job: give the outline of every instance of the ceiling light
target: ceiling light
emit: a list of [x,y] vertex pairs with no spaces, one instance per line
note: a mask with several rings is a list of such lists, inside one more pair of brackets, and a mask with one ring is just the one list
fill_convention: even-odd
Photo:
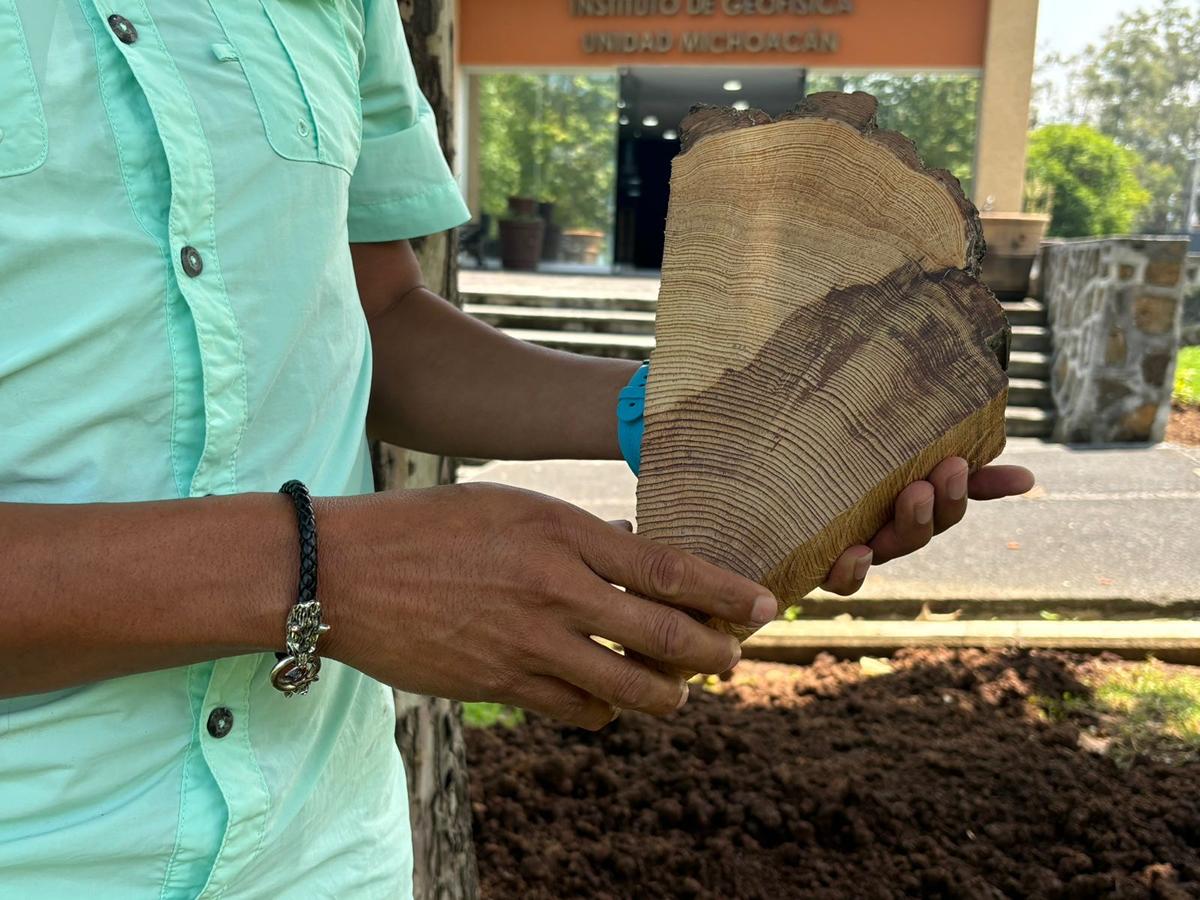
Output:
[[676,140],[678,136],[676,129],[665,129],[662,134],[662,138],[666,140]]
[[623,99],[617,99],[617,108],[622,109],[626,108],[626,101]]
[[628,125],[630,121],[627,115],[622,114],[619,118],[619,125],[624,126]]
[[655,127],[660,123],[657,117],[653,115],[647,115],[642,120],[642,125],[646,127]]
[[742,90],[742,81],[735,79],[728,79],[723,84],[723,88],[725,91],[734,92]]
[[749,102],[743,99],[739,99],[732,104],[733,108],[737,110],[742,111],[748,110],[750,105]]

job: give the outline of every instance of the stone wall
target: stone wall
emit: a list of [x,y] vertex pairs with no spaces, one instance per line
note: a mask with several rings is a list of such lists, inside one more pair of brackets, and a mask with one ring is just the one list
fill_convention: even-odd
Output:
[[1137,237],[1076,240],[1048,245],[1044,250],[1042,285],[1055,345],[1051,368],[1051,388],[1057,412],[1054,438],[1060,441],[1086,443],[1161,441],[1167,421],[1176,353],[1179,346],[1187,241],[1176,238]]
[[1185,296],[1182,323],[1181,344],[1186,346],[1195,345],[1200,345],[1200,254],[1190,254],[1187,259]]

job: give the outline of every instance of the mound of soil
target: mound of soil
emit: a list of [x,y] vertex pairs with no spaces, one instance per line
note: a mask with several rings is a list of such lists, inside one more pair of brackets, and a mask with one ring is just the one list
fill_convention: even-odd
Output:
[[1176,406],[1172,409],[1168,422],[1165,438],[1168,442],[1191,446],[1200,446],[1200,407],[1184,407]]
[[532,717],[519,727],[470,730],[467,738],[480,875],[485,898],[851,898],[1200,898],[1200,764],[1170,767],[1147,759],[1123,770],[1107,757],[1081,748],[1078,724],[1047,721],[1036,713],[1031,697],[1087,696],[1086,674],[1109,663],[1055,653],[913,651],[896,655],[893,674],[867,678],[860,664],[823,657],[809,667],[744,662],[718,693],[693,687],[691,703],[666,721],[628,712],[598,735]]

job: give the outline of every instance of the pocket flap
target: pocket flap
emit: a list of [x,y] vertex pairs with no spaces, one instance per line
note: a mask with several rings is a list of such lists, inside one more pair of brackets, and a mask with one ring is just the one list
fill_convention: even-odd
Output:
[[30,59],[23,29],[15,7],[15,0],[0,0],[0,177],[25,174],[41,166],[47,155],[47,129],[40,94]]

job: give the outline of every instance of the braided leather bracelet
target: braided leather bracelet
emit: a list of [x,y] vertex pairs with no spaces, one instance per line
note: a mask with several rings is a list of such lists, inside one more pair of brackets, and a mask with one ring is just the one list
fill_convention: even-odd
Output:
[[285,637],[286,652],[276,654],[278,661],[271,671],[271,684],[287,697],[307,693],[310,684],[317,681],[322,662],[316,652],[317,638],[329,630],[329,626],[322,623],[320,602],[317,598],[318,567],[316,523],[311,498],[305,485],[297,480],[290,480],[280,487],[280,492],[286,494],[292,499],[298,517],[300,560],[298,597],[287,618]]

